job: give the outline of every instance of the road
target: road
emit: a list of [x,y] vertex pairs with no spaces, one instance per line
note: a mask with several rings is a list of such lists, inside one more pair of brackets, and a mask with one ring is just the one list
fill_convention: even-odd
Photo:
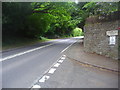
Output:
[[[2,88],[30,88],[35,86],[43,88],[118,88],[118,73],[113,72],[99,69],[81,64],[77,62],[72,59],[68,58],[70,56],[76,56],[82,55],[77,59],[80,60],[85,60],[86,54],[83,54],[82,47],[80,47],[81,40],[80,36],[75,38],[59,39],[47,42],[42,43],[38,43],[34,45],[19,48],[7,51],[2,52],[2,59],[0,59],[0,67],[2,63],[2,68],[0,68],[0,74],[1,72],[2,74]],[[61,61],[63,56],[65,57],[61,63]],[[90,56],[95,58],[95,55]],[[0,83],[1,81],[1,75],[0,77]],[[82,54],[79,53],[81,52]],[[97,58],[98,60],[98,55]]]
[[2,55],[2,88],[28,88],[32,86],[44,73],[54,62],[58,60],[58,59],[66,49],[68,47],[81,38],[70,38],[68,39],[60,39],[43,43],[41,43],[27,47],[19,48],[20,49],[11,50],[7,52],[3,52]]

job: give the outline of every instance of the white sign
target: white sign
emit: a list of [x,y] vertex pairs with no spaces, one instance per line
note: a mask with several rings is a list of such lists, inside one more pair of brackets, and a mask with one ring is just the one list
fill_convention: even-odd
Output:
[[111,30],[113,31],[108,31],[107,30],[106,35],[111,36],[119,35],[118,34],[118,30]]
[[116,41],[116,36],[110,36],[109,39],[109,44],[111,45],[115,45]]

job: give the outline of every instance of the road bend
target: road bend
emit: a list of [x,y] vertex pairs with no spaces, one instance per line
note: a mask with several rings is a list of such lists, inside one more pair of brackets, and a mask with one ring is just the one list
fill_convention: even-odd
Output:
[[53,41],[42,43],[41,43],[34,45],[26,47],[16,49],[3,52],[2,54],[2,58],[0,62],[1,63],[2,61],[2,88],[27,88],[31,87],[31,86],[49,67],[61,56],[63,51],[68,47],[74,43],[81,38],[69,38],[67,39],[58,39]]

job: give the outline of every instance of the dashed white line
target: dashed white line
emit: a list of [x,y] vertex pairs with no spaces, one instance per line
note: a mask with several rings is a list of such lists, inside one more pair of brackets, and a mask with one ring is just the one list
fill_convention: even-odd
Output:
[[[61,66],[60,65],[60,63],[62,63],[66,57],[66,55],[62,55],[62,57],[61,58],[57,60],[56,65],[55,63],[50,67],[51,68],[44,72],[46,73],[43,74],[51,73],[49,74],[53,74],[55,72],[57,67]],[[45,75],[38,81],[40,82],[44,82],[50,78],[50,76]],[[62,54],[64,51],[65,51],[76,42],[78,41],[75,41],[75,42],[69,45],[68,47],[61,51]],[[38,87],[40,86],[32,86],[34,87]],[[53,66],[54,68],[52,68]],[[40,88],[41,88],[42,87],[40,87]],[[55,68],[55,67],[56,67],[56,68]]]
[[[38,80],[39,83],[43,83],[51,77],[47,75],[47,73],[52,74],[56,71],[56,68],[60,66],[60,65],[64,60],[66,56],[67,55],[62,55],[50,68],[46,71],[45,72],[41,79]],[[40,86],[34,86],[36,85],[32,86],[32,88],[35,87],[33,88],[38,87]],[[62,59],[61,60],[61,58],[62,58]]]
[[40,82],[44,82],[50,78],[51,77],[46,75],[42,77],[39,81]]
[[61,63],[64,61],[62,60],[57,61],[60,63]]
[[48,73],[52,74],[57,70],[55,68],[51,68]]
[[66,55],[63,55],[63,57],[66,57]]
[[66,57],[61,57],[62,60],[66,59],[64,58]]
[[39,85],[35,85],[31,88],[41,88],[41,86]]
[[53,66],[55,67],[59,67],[59,65],[61,64],[57,63]]

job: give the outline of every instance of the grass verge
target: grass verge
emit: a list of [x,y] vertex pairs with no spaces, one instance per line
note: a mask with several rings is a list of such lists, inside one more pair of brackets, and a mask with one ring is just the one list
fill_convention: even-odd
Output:
[[50,39],[44,38],[39,39],[33,38],[35,39],[23,38],[13,38],[11,39],[12,38],[5,40],[7,41],[2,42],[2,50],[6,50],[11,49],[18,48],[26,46],[33,45],[37,43],[48,41],[52,40],[54,39]]

